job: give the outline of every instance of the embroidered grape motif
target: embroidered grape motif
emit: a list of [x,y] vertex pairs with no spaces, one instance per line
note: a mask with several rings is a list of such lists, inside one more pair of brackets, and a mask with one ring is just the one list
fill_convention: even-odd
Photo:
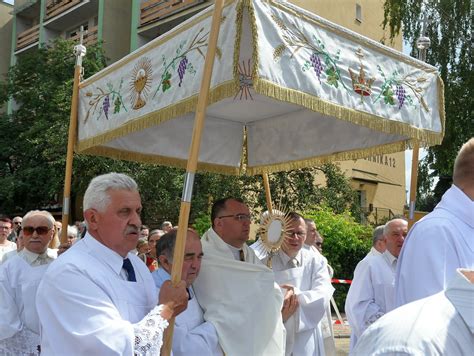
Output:
[[187,67],[188,61],[187,57],[185,56],[180,62],[178,68],[178,74],[180,79],[179,83],[179,87],[181,87],[181,86],[185,72]]
[[104,98],[103,105],[103,110],[105,115],[107,119],[109,119],[108,116],[108,112],[110,105],[110,100],[108,95]]
[[315,51],[311,56],[310,58],[311,64],[317,76],[320,83],[321,83],[321,80],[320,76],[323,69],[322,63],[318,55],[317,55]]
[[401,109],[402,105],[403,106],[406,96],[406,92],[403,86],[399,84],[397,84],[396,87],[396,94],[399,104],[398,108]]

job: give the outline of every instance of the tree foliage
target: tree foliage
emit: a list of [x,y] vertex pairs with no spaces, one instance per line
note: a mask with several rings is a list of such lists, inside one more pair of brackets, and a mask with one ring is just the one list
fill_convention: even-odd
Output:
[[[0,116],[0,129],[4,137],[0,142],[0,211],[10,215],[24,213],[31,209],[50,207],[60,202],[60,194],[63,190],[64,174],[75,58],[72,51],[73,43],[59,39],[49,46],[21,55],[18,59],[17,64],[10,69],[7,82],[0,82],[0,105],[12,98],[16,104],[12,114]],[[155,227],[165,219],[177,223],[183,182],[184,171],[180,169],[83,155],[74,155],[72,185],[72,199],[80,199],[90,180],[97,175],[109,172],[122,172],[134,177],[141,189],[144,223]],[[349,209],[356,211],[358,206],[355,192],[350,187],[349,183],[337,166],[330,164],[321,167],[274,174],[269,175],[273,201],[280,201],[288,209],[301,211],[309,207],[324,203],[339,212]],[[197,173],[195,180],[190,223],[197,217],[208,214],[213,201],[226,196],[243,197],[254,212],[258,213],[267,205],[261,177],[241,177],[202,173]],[[83,62],[84,71],[88,77],[105,67],[105,57],[100,45],[88,47],[88,52]],[[323,186],[315,185],[314,176],[319,171],[325,175],[327,184]],[[82,212],[73,210],[71,214],[74,219],[81,218]]]
[[[472,99],[474,95],[473,54],[472,22],[473,2],[469,0],[385,0],[384,8],[385,12],[384,26],[389,28],[392,38],[402,30],[404,39],[412,46],[412,55],[416,56],[416,41],[420,37],[423,26],[422,18],[426,18],[426,26],[425,35],[432,41],[427,53],[427,62],[437,67],[444,82],[445,88],[445,109],[446,115],[445,136],[441,145],[429,148],[427,157],[421,162],[419,184],[420,193],[416,204],[426,209],[432,208],[450,186],[454,161],[459,148],[469,139],[474,136],[474,103]],[[436,179],[436,185],[434,189],[427,189]]]

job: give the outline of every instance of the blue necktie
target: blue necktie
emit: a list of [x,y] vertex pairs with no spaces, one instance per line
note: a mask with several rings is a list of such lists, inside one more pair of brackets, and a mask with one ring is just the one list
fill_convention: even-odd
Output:
[[136,282],[136,278],[135,273],[133,266],[131,262],[128,258],[126,258],[123,260],[123,264],[122,268],[127,272],[128,276],[128,281]]

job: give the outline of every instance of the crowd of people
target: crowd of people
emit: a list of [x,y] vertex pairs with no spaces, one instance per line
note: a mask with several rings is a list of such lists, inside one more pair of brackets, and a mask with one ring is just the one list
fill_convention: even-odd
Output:
[[[141,199],[136,181],[124,174],[110,173],[93,178],[85,192],[83,206],[84,221],[67,227],[68,243],[59,244],[60,223],[47,211],[34,210],[21,217],[0,219],[0,355],[159,355],[170,320],[174,320],[172,355],[294,355],[336,355],[329,303],[334,291],[331,282],[333,271],[322,253],[324,239],[314,222],[293,211],[287,214],[289,223],[281,249],[270,256],[262,252],[260,244],[249,246],[251,214],[244,201],[231,197],[214,201],[211,213],[211,228],[200,237],[191,227],[186,232],[180,283],[174,285],[170,281],[178,229],[166,220],[159,229],[151,230],[141,222]],[[461,148],[455,163],[452,185],[434,211],[409,229],[406,219],[397,217],[374,230],[372,249],[358,265],[346,300],[345,311],[351,327],[351,355],[467,355],[474,350],[474,175],[474,138]]]

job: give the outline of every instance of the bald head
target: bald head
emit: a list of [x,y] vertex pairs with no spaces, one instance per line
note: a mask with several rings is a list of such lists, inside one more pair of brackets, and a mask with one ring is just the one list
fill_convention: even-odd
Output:
[[472,200],[474,200],[474,138],[472,138],[462,146],[459,152],[455,161],[453,173],[453,183],[460,189]]

